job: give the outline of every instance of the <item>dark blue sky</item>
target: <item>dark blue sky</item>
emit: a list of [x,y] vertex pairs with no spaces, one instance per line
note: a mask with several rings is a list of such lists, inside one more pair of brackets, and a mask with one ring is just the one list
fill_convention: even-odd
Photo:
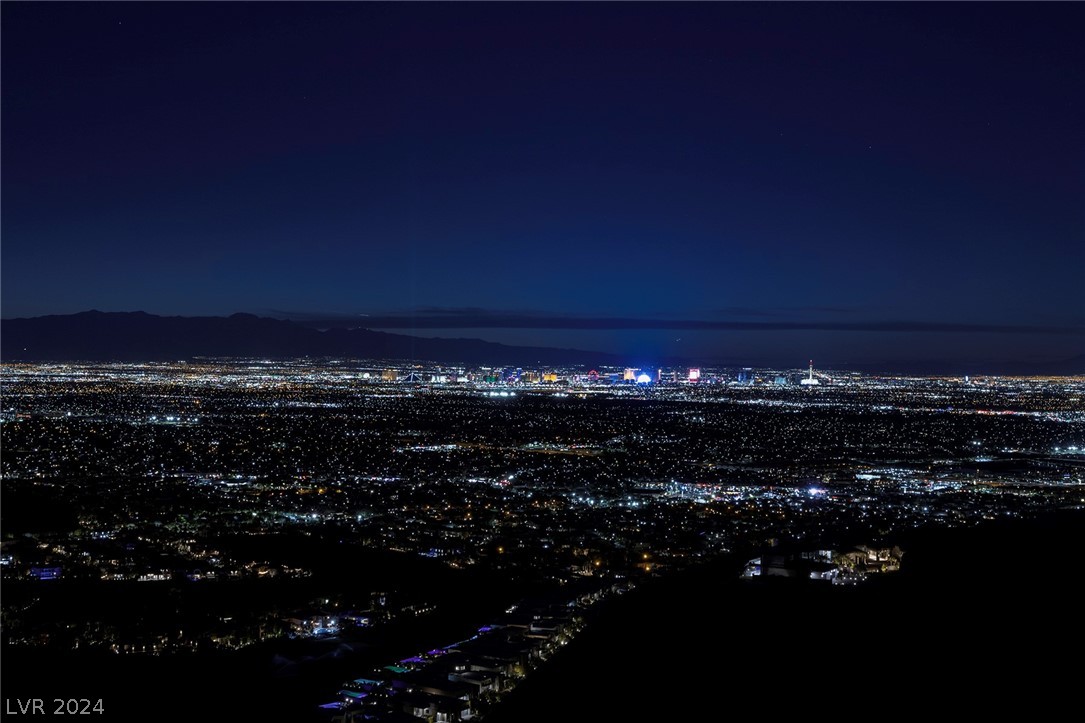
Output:
[[682,354],[734,361],[802,364],[810,356],[830,364],[911,360],[1043,362],[1085,353],[1085,53],[1080,42],[1085,10],[1081,3],[736,4],[2,3],[2,315],[7,318],[96,309],[215,316],[240,311],[297,318],[350,316],[414,333],[611,350],[637,355]]

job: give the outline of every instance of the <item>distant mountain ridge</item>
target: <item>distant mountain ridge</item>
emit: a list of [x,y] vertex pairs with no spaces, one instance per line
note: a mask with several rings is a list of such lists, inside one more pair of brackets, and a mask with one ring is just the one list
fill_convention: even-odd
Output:
[[[612,353],[562,348],[506,345],[474,338],[426,338],[345,326],[364,323],[363,319],[344,319],[341,326],[317,329],[305,323],[238,313],[225,317],[158,316],[142,312],[103,312],[95,310],[74,314],[0,320],[0,361],[177,361],[198,357],[321,358],[392,359],[471,365],[506,365],[532,367],[573,365],[596,366],[626,366],[635,360]],[[1085,374],[1085,354],[1066,359],[1046,362],[921,360],[839,364],[832,368],[873,374],[898,373],[922,375],[1041,375],[1060,376]],[[710,365],[717,366],[712,361],[673,357],[653,360],[662,367]],[[721,366],[749,366],[748,362],[738,365],[725,363]]]
[[616,365],[624,363],[617,355],[582,350],[503,345],[478,339],[426,338],[354,328],[311,329],[294,322],[239,313],[226,317],[157,316],[143,312],[103,312],[94,310],[74,314],[0,320],[0,360],[11,361],[162,361],[189,359],[196,357],[254,357],[271,358],[338,357],[380,359],[405,359],[453,364],[562,365]]

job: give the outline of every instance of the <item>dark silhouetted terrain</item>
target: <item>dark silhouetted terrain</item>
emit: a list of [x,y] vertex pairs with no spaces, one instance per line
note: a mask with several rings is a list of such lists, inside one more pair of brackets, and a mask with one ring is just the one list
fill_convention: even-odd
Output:
[[0,324],[0,353],[5,361],[158,361],[190,359],[194,357],[256,357],[265,358],[344,357],[374,359],[412,359],[454,364],[577,364],[594,365],[622,363],[612,354],[569,349],[511,346],[474,339],[425,338],[354,328],[311,329],[294,322],[241,314],[224,317],[163,317],[140,312],[110,313],[91,311],[77,314],[3,320]]

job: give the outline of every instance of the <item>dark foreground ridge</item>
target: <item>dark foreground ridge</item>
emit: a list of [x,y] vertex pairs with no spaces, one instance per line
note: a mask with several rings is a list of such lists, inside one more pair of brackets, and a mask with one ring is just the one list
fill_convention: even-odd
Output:
[[[1014,521],[965,530],[920,531],[901,541],[907,549],[902,571],[856,587],[782,581],[773,585],[739,580],[740,556],[719,560],[675,576],[662,578],[594,608],[585,631],[527,678],[484,719],[489,723],[536,721],[678,721],[721,720],[750,713],[775,716],[822,712],[836,719],[868,721],[889,714],[1027,712],[1030,719],[1045,720],[1076,702],[1084,637],[1079,610],[1085,511],[1061,511],[1035,521]],[[329,650],[287,677],[266,648],[230,655],[147,657],[61,654],[15,649],[4,651],[3,684],[5,698],[85,698],[105,701],[107,720],[226,719],[328,721],[331,715],[316,708],[335,683],[365,672],[364,657],[382,661],[394,652],[377,643],[368,653]],[[411,645],[433,638],[435,632],[422,625]]]
[[856,587],[786,581],[738,581],[738,560],[720,561],[641,588],[601,610],[578,639],[528,679],[486,720],[490,723],[537,721],[669,721],[722,720],[752,712],[772,716],[823,713],[835,719],[870,720],[888,714],[929,715],[938,712],[1025,712],[1042,720],[1077,702],[1085,634],[1078,618],[1085,543],[1085,512],[1062,511],[1036,521],[997,523],[976,529],[927,531],[908,541],[902,571]]
[[311,329],[294,322],[238,313],[227,317],[167,317],[138,312],[111,313],[91,311],[76,314],[0,320],[0,353],[5,361],[173,361],[204,357],[250,357],[279,359],[311,357],[339,357],[424,360],[450,364],[595,365],[620,364],[615,355],[572,349],[512,346],[472,339],[426,338],[354,328]]

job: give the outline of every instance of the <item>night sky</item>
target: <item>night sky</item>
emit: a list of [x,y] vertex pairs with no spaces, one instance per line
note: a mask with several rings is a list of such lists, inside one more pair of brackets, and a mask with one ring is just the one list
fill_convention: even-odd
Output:
[[734,4],[2,3],[2,316],[8,318],[98,310],[223,316],[238,311],[296,319],[357,319],[358,325],[432,336],[470,336],[505,342],[616,351],[646,362],[655,355],[683,355],[732,363],[842,364],[1050,362],[1085,353],[1085,6],[1080,3]]

